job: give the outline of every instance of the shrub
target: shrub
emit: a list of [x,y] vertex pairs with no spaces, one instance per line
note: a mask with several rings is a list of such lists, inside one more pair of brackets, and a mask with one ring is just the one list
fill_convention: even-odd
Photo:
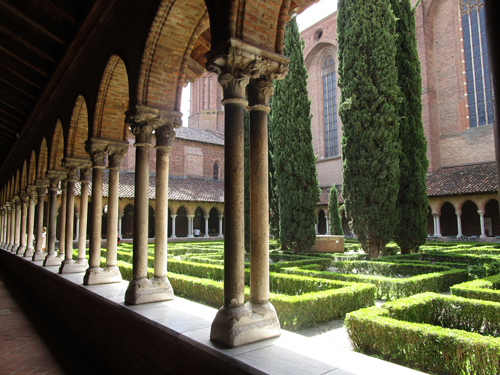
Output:
[[491,301],[500,302],[500,275],[496,275],[485,278],[467,282],[460,284],[451,287],[451,292],[453,295],[467,298]]
[[385,304],[382,308],[371,308],[363,309],[347,314],[345,325],[352,343],[356,350],[379,355],[386,359],[417,369],[444,374],[500,374],[500,339],[482,335],[473,331],[498,335],[500,322],[500,304],[457,297],[449,297],[431,293],[426,293]]

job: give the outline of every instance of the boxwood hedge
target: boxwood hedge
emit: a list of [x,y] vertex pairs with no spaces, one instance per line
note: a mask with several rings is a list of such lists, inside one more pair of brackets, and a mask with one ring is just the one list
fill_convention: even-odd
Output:
[[453,295],[467,298],[500,302],[500,275],[496,275],[488,277],[455,285],[451,288],[451,292]]
[[500,303],[474,300],[451,296],[444,296],[432,293],[425,293],[388,303],[381,308],[374,307],[363,309],[347,314],[345,325],[351,341],[356,350],[379,355],[386,359],[417,369],[443,374],[500,374],[500,339],[496,338],[500,330]]

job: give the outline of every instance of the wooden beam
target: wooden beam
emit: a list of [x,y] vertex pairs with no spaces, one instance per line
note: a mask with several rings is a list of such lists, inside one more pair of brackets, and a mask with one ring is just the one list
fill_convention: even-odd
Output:
[[[43,3],[48,7],[55,13],[57,13],[60,17],[65,19],[69,22],[73,24],[74,24],[78,21],[75,18],[66,11],[61,8],[64,4],[64,3],[59,2],[59,5],[54,4],[52,1],[48,0],[42,0]],[[67,3],[70,3],[66,1],[68,0],[63,0]]]
[[49,75],[44,71],[34,66],[28,62],[22,59],[18,56],[10,51],[1,46],[0,47],[0,51],[1,51],[14,58],[28,67],[33,70],[37,72],[46,77]]
[[51,56],[42,51],[8,29],[0,25],[0,32],[6,35],[12,39],[23,45],[34,53],[43,58],[50,61],[50,62],[55,63],[55,59]]
[[6,9],[20,18],[24,20],[24,21],[45,34],[62,45],[66,44],[63,40],[41,25],[33,19],[29,17],[24,13],[17,8],[3,0],[0,0],[0,5]]
[[1,68],[7,71],[11,74],[12,74],[21,79],[27,83],[38,89],[41,89],[41,86],[38,84],[29,79],[24,75],[20,74],[13,69],[6,65],[0,62],[0,68]]
[[36,99],[36,97],[29,93],[28,93],[20,88],[18,87],[20,86],[15,85],[10,82],[6,80],[0,76],[0,81],[3,82],[16,90],[29,97],[34,100]]
[[0,108],[0,113],[3,113],[8,116],[21,123],[22,125],[23,120],[18,118],[11,114]]
[[27,115],[27,112],[24,112],[18,108],[13,106],[13,105],[10,104],[0,98],[0,103],[3,104],[8,107],[20,113],[20,114]]

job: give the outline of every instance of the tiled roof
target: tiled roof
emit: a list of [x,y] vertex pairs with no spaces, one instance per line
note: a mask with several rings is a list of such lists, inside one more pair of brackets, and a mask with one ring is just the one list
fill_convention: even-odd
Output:
[[[224,181],[219,181],[190,178],[179,178],[169,177],[169,189],[168,200],[185,201],[224,203]],[[135,173],[119,173],[119,198],[133,198],[135,193]],[[155,199],[156,176],[149,176],[149,199]],[[103,196],[108,198],[109,182],[109,175],[107,171],[104,171],[103,178]],[[80,195],[80,183],[75,183],[75,195]],[[91,188],[92,184],[90,184],[90,190],[89,195],[91,195]]]
[[[330,191],[330,187],[321,187],[320,199],[317,205],[328,205],[328,200]],[[341,205],[344,201],[341,195],[341,186],[337,185],[336,187],[337,191],[338,201]]]
[[479,164],[442,168],[431,175],[427,177],[427,192],[429,196],[444,196],[464,194],[485,193],[497,192],[497,176],[495,163],[484,163]]
[[179,139],[198,142],[217,145],[224,146],[224,133],[218,131],[197,129],[195,128],[182,127],[175,129],[176,134],[176,138]]

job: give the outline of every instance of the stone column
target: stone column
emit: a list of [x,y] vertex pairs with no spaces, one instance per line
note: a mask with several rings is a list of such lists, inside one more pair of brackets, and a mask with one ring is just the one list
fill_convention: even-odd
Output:
[[120,238],[121,240],[122,236],[122,222],[124,214],[123,213],[118,215],[119,220],[118,223],[118,235]]
[[205,232],[204,237],[209,237],[209,220],[210,216],[209,215],[205,215],[204,217],[205,221]]
[[319,232],[318,223],[315,223],[315,227],[316,235],[319,235]]
[[223,232],[222,234],[223,228],[223,221],[224,215],[218,215],[219,221],[219,232],[218,236],[221,237],[223,237]]
[[40,179],[36,181],[38,191],[37,189],[38,197],[38,204],[37,219],[36,242],[35,251],[32,261],[45,260],[46,253],[41,251],[43,247],[42,240],[42,236],[44,225],[43,226],[44,210],[44,199],[47,194],[48,183],[49,184],[48,180]]
[[[223,97],[225,129],[225,178],[224,182],[226,223],[224,247],[224,304],[218,311],[211,328],[211,339],[232,347],[238,346],[280,335],[279,322],[273,307],[268,301],[269,288],[268,283],[268,245],[265,249],[268,239],[267,164],[268,153],[267,144],[267,103],[272,91],[272,79],[271,72],[283,72],[283,65],[288,59],[275,54],[271,56],[281,62],[265,59],[259,55],[264,51],[235,39],[228,40],[229,48],[224,50],[214,49],[207,54],[207,71],[218,74],[219,82],[223,89]],[[244,160],[243,122],[244,108],[249,104],[246,100],[246,91],[250,78],[249,95],[251,114],[251,144],[250,148],[251,188],[251,231],[251,301],[244,305]]]
[[485,226],[484,219],[485,211],[483,210],[479,210],[477,211],[480,216],[480,225],[481,233],[480,238],[485,238],[487,237],[485,231]]
[[15,201],[15,208],[16,212],[15,217],[15,221],[14,242],[14,246],[12,250],[10,251],[18,253],[17,252],[20,246],[21,220],[21,202],[20,197],[16,195],[14,199]]
[[34,253],[33,243],[34,237],[35,202],[36,196],[36,186],[27,186],[27,192],[29,196],[29,201],[27,223],[27,247],[23,257],[32,257]]
[[190,238],[194,237],[193,234],[193,223],[194,215],[187,215],[188,221],[188,233],[187,237]]
[[84,272],[87,265],[83,265],[78,263],[73,260],[74,234],[74,217],[75,195],[74,189],[77,179],[77,174],[79,167],[79,163],[73,158],[65,158],[63,162],[67,170],[67,191],[65,237],[65,257],[59,270],[59,274],[75,273]]
[[[134,217],[133,266],[133,279],[129,284],[125,296],[125,303],[133,305],[172,299],[173,293],[166,277],[155,277],[151,280],[147,280],[148,232],[149,194],[149,159],[153,129],[159,129],[160,147],[168,147],[169,129],[160,129],[172,122],[172,112],[159,110],[154,108],[142,106],[137,106],[127,112],[127,122],[136,138],[135,194]],[[167,153],[159,153],[160,161],[164,166],[160,167],[160,184],[168,183],[168,178],[165,178],[165,171],[168,176],[168,168],[164,171],[168,164],[168,151],[164,149]],[[161,213],[163,211],[163,202],[157,203]],[[168,210],[168,198],[163,199],[160,191],[160,200],[167,201],[166,206]],[[158,221],[163,225],[167,214]],[[166,241],[166,237],[159,241]]]
[[81,165],[80,174],[80,181],[81,189],[79,214],[74,218],[77,220],[76,225],[78,244],[78,256],[77,263],[86,269],[88,266],[88,262],[86,258],[87,231],[88,211],[88,198],[91,169],[91,164],[89,160],[86,164]]
[[12,241],[11,232],[12,212],[12,203],[7,201],[6,206],[7,217],[6,224],[6,247],[5,245],[6,250],[10,250],[12,246],[11,239]]
[[44,266],[58,266],[61,262],[61,258],[56,257],[55,248],[56,237],[57,213],[57,192],[59,183],[61,176],[65,174],[56,170],[47,171],[46,176],[49,180],[49,214],[48,212],[49,219],[47,233],[47,255],[44,261]]
[[24,255],[26,248],[26,244],[27,236],[26,238],[27,222],[27,218],[28,204],[29,196],[25,190],[21,190],[20,194],[21,206],[21,217],[20,240],[20,244],[19,248],[17,252],[18,255]]
[[179,112],[169,112],[164,114],[168,122],[155,128],[156,144],[156,199],[155,222],[155,249],[154,272],[154,277],[151,281],[155,288],[156,301],[172,300],[174,296],[173,290],[167,276],[167,253],[168,223],[168,189],[169,167],[169,153],[172,148],[172,142],[175,137],[175,133],[174,129],[182,125],[181,120],[182,114]]
[[[76,212],[74,216],[75,226],[75,234],[74,239],[79,240],[80,226],[80,213],[78,212]],[[88,191],[87,193],[87,199],[88,197]],[[80,199],[80,203],[81,205],[81,201]]]
[[170,238],[174,239],[177,238],[176,233],[175,235],[176,229],[176,219],[177,215],[176,214],[172,214],[174,215],[171,215],[172,221],[172,234]]
[[0,247],[4,248],[4,226],[5,210],[4,206],[2,203],[0,210]]
[[15,244],[15,229],[16,213],[15,202],[15,198],[12,198],[11,202],[10,203],[10,221],[9,226],[10,224],[9,230],[10,228],[9,237],[9,246],[8,250],[13,251]]
[[327,209],[325,212],[326,229],[326,235],[330,235],[329,220],[329,213]]
[[457,225],[458,231],[457,238],[461,238],[463,236],[462,231],[461,214],[463,213],[460,211],[456,211],[457,221]]
[[61,179],[61,204],[60,208],[61,212],[59,219],[59,252],[57,257],[61,259],[61,261],[64,259],[65,255],[66,219],[67,192],[67,182],[66,175],[62,181]]
[[89,266],[84,277],[84,284],[87,285],[95,284],[103,270],[100,266],[101,246],[102,214],[103,178],[104,160],[105,152],[108,142],[98,138],[93,138],[86,142],[86,150],[89,155],[92,162],[92,192],[90,230],[89,257]]

